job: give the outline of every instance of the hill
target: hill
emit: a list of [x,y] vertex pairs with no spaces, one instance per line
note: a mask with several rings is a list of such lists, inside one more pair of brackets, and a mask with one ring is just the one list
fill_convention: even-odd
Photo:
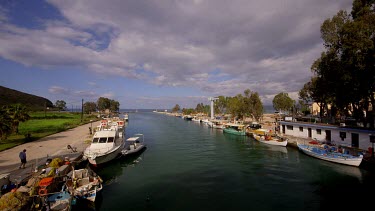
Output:
[[26,93],[0,86],[0,107],[1,107],[5,105],[17,104],[18,103],[22,104],[26,106],[28,110],[44,110],[46,106],[47,107],[53,107],[53,103],[49,100],[45,98],[38,96]]

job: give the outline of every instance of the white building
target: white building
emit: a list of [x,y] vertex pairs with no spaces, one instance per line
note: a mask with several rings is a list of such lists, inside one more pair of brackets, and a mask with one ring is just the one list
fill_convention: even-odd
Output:
[[316,139],[320,141],[325,141],[330,142],[333,144],[352,147],[357,148],[364,150],[368,150],[368,148],[373,146],[373,143],[370,142],[370,139],[375,140],[375,131],[373,130],[358,129],[329,125],[309,123],[297,122],[279,121],[279,131],[283,134],[293,136],[295,137]]

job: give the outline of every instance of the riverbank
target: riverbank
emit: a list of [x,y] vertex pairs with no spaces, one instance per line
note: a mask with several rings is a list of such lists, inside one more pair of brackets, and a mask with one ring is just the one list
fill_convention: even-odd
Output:
[[[88,127],[90,127],[91,123],[83,125],[61,132],[45,137],[35,141],[26,143],[0,152],[0,174],[9,173],[12,175],[16,175],[20,174],[24,175],[32,171],[35,166],[45,163],[47,158],[62,157],[68,157],[73,159],[80,155],[83,151],[89,144],[91,140]],[[26,149],[27,159],[28,161],[25,169],[19,169],[20,161],[18,154],[24,149]],[[69,145],[76,149],[76,152],[72,152],[74,151],[66,147]],[[93,122],[94,125],[98,124],[98,122]]]

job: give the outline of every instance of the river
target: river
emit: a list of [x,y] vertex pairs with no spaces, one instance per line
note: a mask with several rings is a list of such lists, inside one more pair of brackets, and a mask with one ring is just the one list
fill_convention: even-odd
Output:
[[319,160],[303,154],[294,148],[287,148],[265,145],[250,138],[226,134],[219,130],[209,128],[205,125],[179,118],[151,112],[129,113],[129,122],[126,128],[126,138],[130,137],[137,133],[144,134],[147,149],[137,157],[117,160],[96,171],[104,179],[104,188],[97,198],[95,210],[277,210],[308,210],[347,209],[350,204],[359,208],[370,204],[371,198],[368,192],[373,192],[375,185],[374,178],[375,174],[359,168],[342,165]]

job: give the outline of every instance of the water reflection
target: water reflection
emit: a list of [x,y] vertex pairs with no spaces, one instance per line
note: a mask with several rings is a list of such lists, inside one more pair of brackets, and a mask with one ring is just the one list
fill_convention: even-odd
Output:
[[124,157],[120,158],[117,160],[110,163],[102,168],[96,170],[96,172],[103,180],[104,185],[109,185],[115,182],[117,182],[117,178],[123,175],[124,169],[124,168],[129,166],[133,167],[143,160],[144,160],[145,156],[145,155],[144,151],[148,148],[144,148],[138,153],[137,154]]

